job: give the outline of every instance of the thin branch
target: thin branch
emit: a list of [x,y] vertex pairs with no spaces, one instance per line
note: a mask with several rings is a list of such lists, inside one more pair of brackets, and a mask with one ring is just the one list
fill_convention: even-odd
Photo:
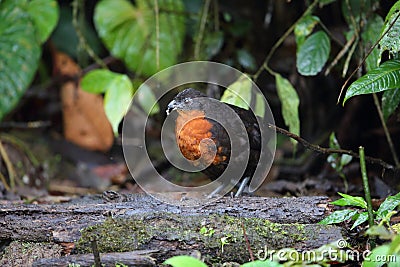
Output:
[[330,73],[331,70],[338,62],[346,53],[355,40],[355,35],[352,35],[352,36],[346,43],[343,48],[342,48],[334,59],[324,73],[325,77],[326,76]]
[[[273,129],[278,132],[284,135],[297,141],[306,148],[307,148],[313,151],[323,154],[346,154],[356,158],[360,158],[359,154],[353,151],[349,150],[340,149],[324,148],[314,144],[310,143],[301,137],[286,130],[271,124],[268,124],[268,127]],[[367,162],[380,165],[386,169],[395,169],[394,165],[389,164],[384,161],[380,159],[366,156],[365,159]]]
[[158,0],[154,0],[155,21],[156,25],[155,24],[156,30],[156,65],[158,71],[160,68],[160,38],[159,19],[159,11]]
[[207,21],[208,13],[211,1],[210,0],[206,0],[204,4],[200,22],[199,31],[197,35],[197,39],[195,45],[194,55],[195,59],[199,59],[201,44],[203,38],[205,27]]
[[13,191],[15,187],[15,181],[16,173],[12,164],[11,160],[10,160],[6,151],[3,145],[1,139],[0,141],[0,154],[4,161],[7,168],[8,174],[9,175],[10,187]]
[[387,141],[395,163],[396,167],[399,167],[399,161],[393,142],[386,124],[379,101],[379,100],[376,94],[374,92],[373,94],[374,104],[375,104],[379,117],[384,131]]
[[246,230],[243,222],[242,220],[241,224],[243,232],[243,234],[246,244],[247,249],[249,252],[251,262],[252,261],[254,261],[254,257],[251,247],[248,237],[246,233]]
[[296,22],[292,24],[290,28],[281,36],[271,49],[270,51],[266,57],[263,63],[252,77],[254,81],[256,81],[261,73],[264,69],[269,71],[268,63],[272,56],[275,52],[276,50],[290,34],[291,34],[295,27],[297,23],[307,15],[309,14],[319,1],[318,0],[314,0],[314,1],[305,11]]

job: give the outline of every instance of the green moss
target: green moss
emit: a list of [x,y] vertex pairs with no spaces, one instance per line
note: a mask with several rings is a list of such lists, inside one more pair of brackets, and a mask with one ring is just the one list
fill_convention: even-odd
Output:
[[98,248],[100,252],[122,252],[131,251],[137,249],[151,238],[151,232],[142,220],[114,219],[110,218],[100,224],[87,227],[81,231],[82,235],[76,246],[77,250],[86,253],[91,252],[91,244],[92,240],[96,240]]

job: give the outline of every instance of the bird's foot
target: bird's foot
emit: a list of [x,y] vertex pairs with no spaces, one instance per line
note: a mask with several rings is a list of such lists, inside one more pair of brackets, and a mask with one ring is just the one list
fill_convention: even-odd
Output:
[[250,177],[245,177],[242,181],[235,195],[235,197],[238,197],[242,195],[242,194],[245,190],[250,179]]

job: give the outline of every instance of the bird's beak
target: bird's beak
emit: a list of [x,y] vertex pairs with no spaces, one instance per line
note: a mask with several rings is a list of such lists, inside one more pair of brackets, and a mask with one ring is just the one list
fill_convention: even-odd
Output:
[[177,104],[175,100],[173,100],[168,104],[166,112],[168,116],[177,106]]

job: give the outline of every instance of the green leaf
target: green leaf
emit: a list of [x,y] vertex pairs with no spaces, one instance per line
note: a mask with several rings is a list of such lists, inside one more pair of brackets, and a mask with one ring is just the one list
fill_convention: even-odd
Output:
[[[366,20],[366,24],[361,35],[363,42],[360,43],[364,48],[364,52],[368,52],[372,46],[376,43],[379,38],[380,34],[382,28],[384,23],[382,18],[378,15],[374,15],[370,19]],[[376,46],[371,53],[367,58],[365,63],[367,71],[369,71],[377,67],[380,60],[380,52],[378,46]]]
[[383,95],[382,96],[382,110],[384,117],[385,120],[387,120],[391,114],[395,111],[398,106],[400,102],[400,87],[396,89],[388,90],[384,91]]
[[258,260],[250,262],[245,263],[240,267],[281,267],[285,266],[277,262],[272,261],[267,259],[267,260],[264,261]]
[[400,88],[400,60],[390,60],[385,62],[380,66],[368,72],[350,85],[350,86],[347,90],[343,103],[343,104],[350,98],[357,95],[375,93],[387,90],[392,89]]
[[387,197],[383,203],[380,206],[377,212],[377,218],[379,219],[384,217],[385,215],[383,214],[387,213],[386,214],[392,211],[397,207],[399,206],[400,202],[400,193],[396,194],[397,195]]
[[30,15],[32,19],[35,26],[38,37],[40,43],[44,43],[48,38],[56,26],[59,18],[59,10],[58,6],[57,1],[53,0],[33,0],[28,3],[27,7],[27,11]]
[[105,113],[112,126],[115,135],[118,135],[118,127],[129,106],[132,99],[133,91],[133,86],[128,76],[112,72],[108,70],[94,70],[85,75],[80,84],[83,90],[93,93],[105,93],[104,102]]
[[389,30],[383,37],[379,42],[380,46],[380,57],[383,52],[388,50],[391,56],[400,51],[400,18],[398,18],[400,5],[398,0],[392,7],[388,13],[385,20],[385,24],[381,32],[381,36],[389,29]]
[[367,204],[365,200],[361,197],[353,197],[353,196],[338,192],[339,195],[343,197],[343,198],[337,200],[331,203],[332,204],[340,206],[353,206],[360,207],[365,209],[367,208]]
[[25,1],[20,1],[4,0],[0,2],[0,94],[0,120],[15,107],[31,82],[36,72],[41,54],[41,50],[35,32],[35,27],[28,13],[21,7]]
[[388,240],[392,239],[393,235],[385,226],[381,225],[372,225],[366,232],[366,234],[369,236],[377,236],[381,239]]
[[160,110],[159,104],[158,104],[154,94],[151,89],[150,87],[145,84],[143,84],[143,88],[137,91],[139,103],[146,113],[146,114],[151,115],[158,113]]
[[263,118],[265,114],[265,107],[264,96],[261,94],[257,92],[256,95],[256,99],[255,112],[254,110],[255,115],[259,116],[259,117]]
[[390,244],[389,254],[399,254],[400,250],[400,235],[396,235]]
[[240,65],[246,69],[252,71],[256,70],[256,63],[254,58],[248,51],[243,49],[239,49],[237,52],[237,58]]
[[358,214],[357,218],[351,228],[352,231],[355,227],[356,227],[360,225],[368,220],[368,212],[363,212],[359,214]]
[[[181,0],[158,0],[158,16],[159,20],[158,29],[156,26],[156,14],[154,5],[154,1],[139,0],[135,1],[136,5],[134,7],[128,0],[102,0],[96,5],[94,17],[95,26],[102,40],[114,56],[121,58],[130,69],[136,72],[149,76],[160,70],[177,63],[178,57],[182,50],[185,31],[183,14],[184,8]],[[159,55],[159,67],[157,64],[157,48]],[[157,28],[159,33],[157,36]]]
[[[282,113],[285,123],[289,128],[289,131],[297,135],[301,134],[300,133],[300,123],[298,111],[299,103],[299,98],[296,91],[289,81],[281,76],[280,74],[275,74],[276,84],[278,96],[281,102],[282,108],[281,106]],[[294,144],[297,142],[292,140]]]
[[214,31],[216,32],[212,32],[205,35],[203,43],[204,49],[201,49],[202,57],[200,58],[209,59],[216,55],[221,49],[224,42],[224,35],[222,31]]
[[385,263],[386,262],[382,260],[388,253],[389,249],[389,245],[381,245],[383,246],[379,246],[373,249],[368,257],[364,259],[363,264],[362,262],[362,267],[379,267],[384,265]]
[[91,93],[98,94],[105,93],[110,87],[110,85],[114,79],[118,78],[120,74],[115,73],[108,70],[101,69],[97,69],[90,72],[85,75],[82,79],[80,84],[83,90],[84,90]]
[[168,264],[172,266],[173,267],[185,267],[189,266],[194,267],[207,267],[207,265],[203,262],[193,257],[183,255],[181,256],[175,256],[168,259],[163,262],[164,265]]
[[243,75],[240,77],[225,90],[223,95],[222,96],[220,101],[229,104],[245,109],[249,109],[249,105],[251,100],[251,96],[252,82],[247,76]]
[[326,33],[322,31],[318,31],[307,38],[298,50],[296,57],[296,63],[297,69],[299,73],[305,76],[311,76],[315,75],[321,71],[327,60],[330,52],[330,42],[329,38]]
[[307,15],[298,22],[295,27],[294,32],[296,40],[297,48],[298,50],[302,45],[306,37],[311,34],[314,28],[320,21],[320,19],[316,16],[311,15]]
[[331,214],[319,222],[319,224],[325,224],[323,225],[331,224],[340,223],[350,219],[358,212],[355,210],[351,210],[345,209],[347,210],[342,210],[336,211]]

